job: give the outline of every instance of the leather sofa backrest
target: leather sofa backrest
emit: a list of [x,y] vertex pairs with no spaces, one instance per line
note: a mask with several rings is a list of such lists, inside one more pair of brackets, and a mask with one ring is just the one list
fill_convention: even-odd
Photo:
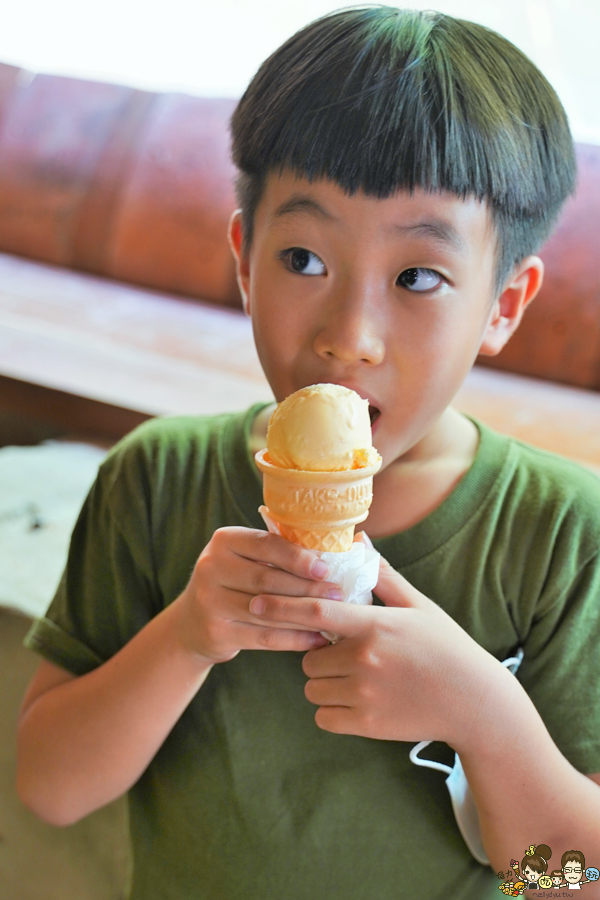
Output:
[[241,305],[232,258],[225,236],[228,219],[235,206],[233,187],[234,168],[229,155],[228,121],[237,101],[145,92],[117,85],[49,75],[35,75],[0,64],[0,250],[163,290],[172,291],[228,305]]

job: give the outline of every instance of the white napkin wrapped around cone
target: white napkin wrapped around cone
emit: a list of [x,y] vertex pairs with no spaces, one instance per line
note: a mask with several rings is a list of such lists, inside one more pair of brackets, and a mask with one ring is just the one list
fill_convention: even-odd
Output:
[[[338,584],[341,588],[343,593],[343,602],[361,605],[370,605],[373,599],[372,592],[378,582],[380,554],[361,541],[355,541],[349,550],[341,552],[316,551],[318,557],[325,561],[330,568],[330,574],[328,581]],[[281,534],[278,525],[269,515],[266,507],[260,506],[259,511],[270,533]],[[333,643],[337,642],[342,636],[323,631],[323,636]]]

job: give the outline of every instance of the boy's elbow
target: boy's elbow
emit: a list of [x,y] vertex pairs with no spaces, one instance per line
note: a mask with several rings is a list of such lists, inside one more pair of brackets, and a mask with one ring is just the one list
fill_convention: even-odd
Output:
[[76,815],[73,809],[68,809],[68,804],[62,799],[47,795],[40,787],[35,785],[32,778],[25,773],[22,766],[17,766],[16,793],[21,803],[38,818],[50,825],[57,827],[66,827],[75,823],[84,817],[84,814]]

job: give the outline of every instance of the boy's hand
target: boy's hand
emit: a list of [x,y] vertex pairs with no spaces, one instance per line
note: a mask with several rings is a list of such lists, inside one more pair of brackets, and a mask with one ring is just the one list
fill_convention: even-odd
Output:
[[479,713],[487,709],[486,698],[491,679],[505,677],[507,671],[438,606],[422,594],[382,559],[376,593],[387,606],[362,606],[276,596],[254,597],[250,609],[271,622],[292,623],[297,626],[341,634],[345,638],[334,645],[308,652],[302,665],[309,678],[305,690],[308,700],[319,706],[315,719],[318,726],[328,731],[399,741],[444,740],[457,750],[467,731],[473,738]]
[[265,618],[252,615],[249,610],[250,599],[258,593],[299,597],[343,599],[338,585],[323,581],[329,569],[314,553],[267,532],[240,527],[226,527],[217,530],[199,557],[189,583],[176,602],[180,605],[179,630],[181,642],[213,664],[230,660],[242,649],[260,649],[305,651],[329,643],[317,631],[300,623],[270,622]]

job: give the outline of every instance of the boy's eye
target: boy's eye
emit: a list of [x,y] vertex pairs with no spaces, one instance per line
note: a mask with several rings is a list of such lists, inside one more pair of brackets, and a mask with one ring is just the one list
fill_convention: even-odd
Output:
[[325,266],[317,255],[303,248],[291,248],[279,254],[289,265],[294,271],[304,275],[321,275],[326,274]]
[[397,283],[401,286],[409,290],[417,292],[424,292],[433,290],[441,284],[443,280],[441,276],[433,270],[424,268],[411,268],[404,271],[398,276]]

